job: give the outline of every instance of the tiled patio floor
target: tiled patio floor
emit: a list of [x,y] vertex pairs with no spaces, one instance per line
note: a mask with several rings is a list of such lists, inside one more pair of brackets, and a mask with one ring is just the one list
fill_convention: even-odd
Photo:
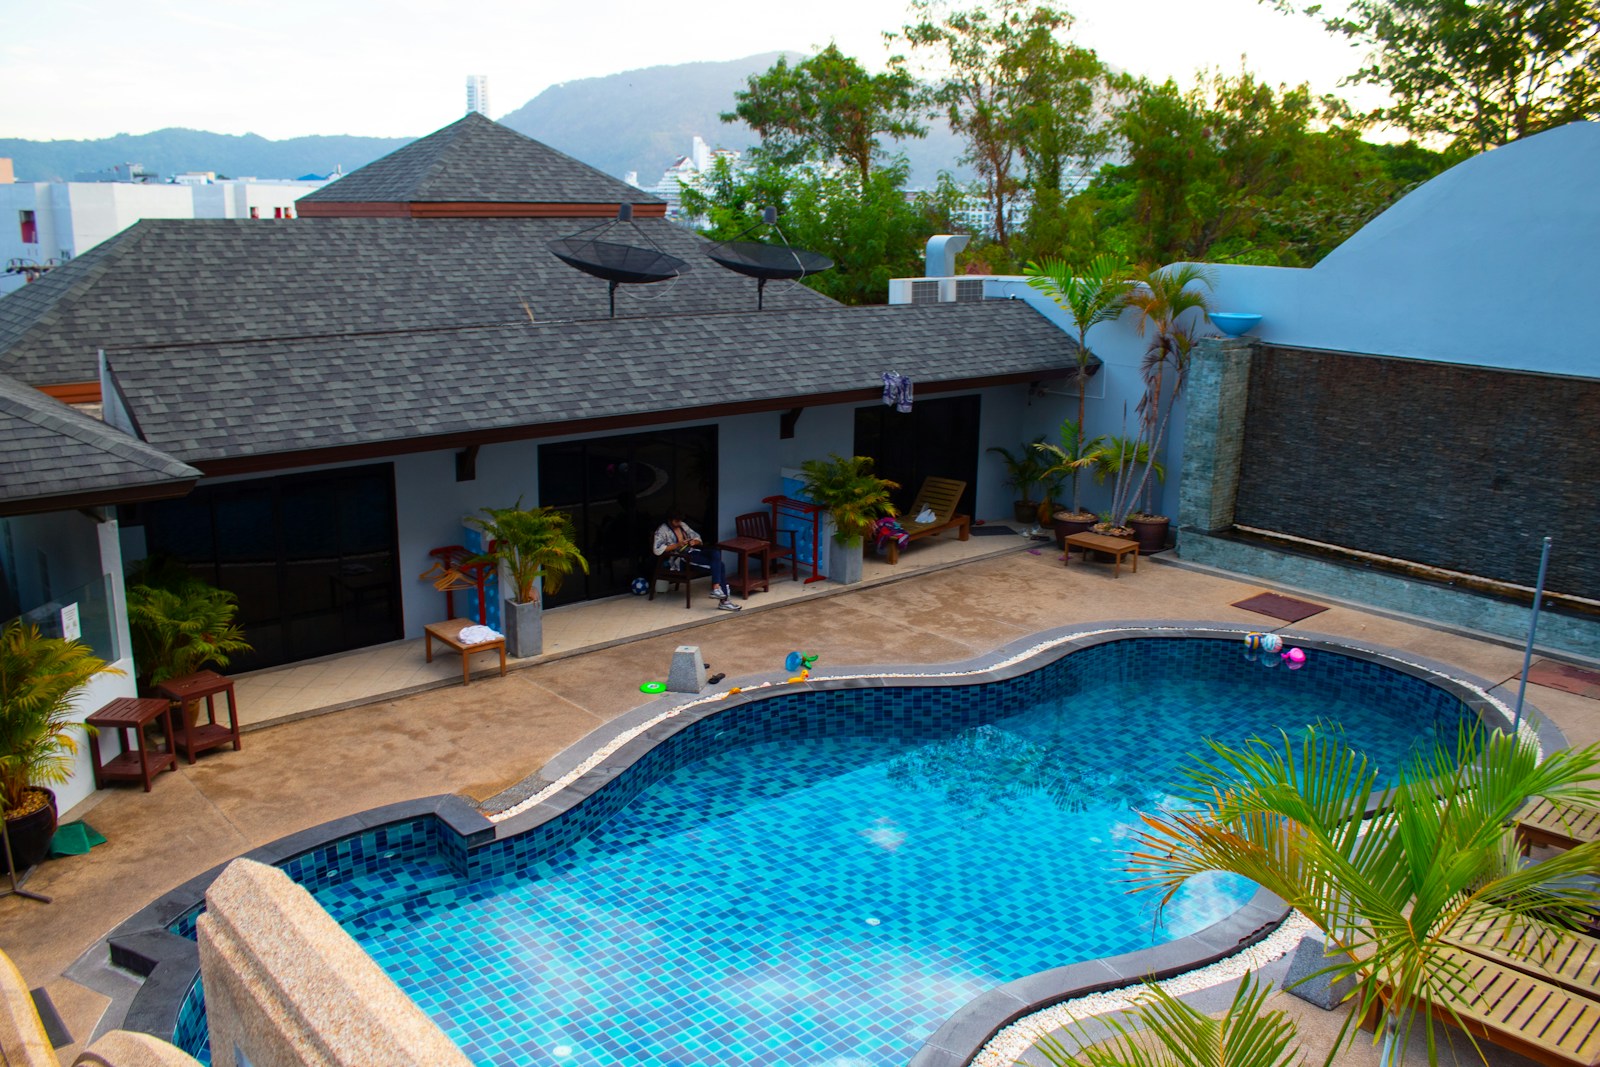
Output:
[[[918,545],[889,580],[869,563],[867,584],[837,593],[822,584],[755,595],[744,613],[718,613],[703,596],[689,612],[680,601],[628,599],[549,612],[546,634],[556,653],[529,662],[503,679],[479,673],[467,687],[460,684],[458,660],[436,658],[435,674],[420,674],[421,642],[403,643],[349,657],[241,678],[240,706],[255,722],[241,752],[218,750],[157,779],[149,795],[134,787],[103,790],[64,818],[86,818],[110,840],[86,855],[45,863],[29,885],[56,898],[49,906],[15,898],[0,899],[0,943],[32,986],[44,986],[79,1039],[118,1021],[128,982],[105,968],[99,945],[106,932],[156,896],[248,849],[325,821],[396,801],[452,792],[483,800],[538,770],[585,734],[644,702],[638,682],[663,674],[688,618],[693,642],[729,681],[777,667],[789,649],[818,652],[818,673],[857,665],[962,661],[1049,627],[1137,620],[1212,621],[1343,637],[1439,659],[1514,693],[1521,649],[1313,597],[1331,608],[1290,628],[1230,605],[1266,587],[1153,559],[1115,579],[1109,566],[1062,566],[1051,547],[1032,556],[1023,542],[984,536],[966,543]],[[1579,744],[1600,739],[1600,701],[1534,684],[1528,698]],[[1287,1004],[1313,1032],[1332,1034],[1339,1017]],[[1377,1063],[1364,1044],[1339,1062]],[[314,714],[340,701],[358,705],[336,714]],[[397,697],[401,684],[438,687]],[[597,643],[570,655],[582,639]]]

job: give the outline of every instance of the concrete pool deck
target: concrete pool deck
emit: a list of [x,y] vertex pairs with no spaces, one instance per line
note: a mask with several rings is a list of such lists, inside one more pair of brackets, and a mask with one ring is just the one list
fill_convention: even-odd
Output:
[[[252,730],[242,752],[220,751],[158,778],[150,795],[135,789],[103,790],[64,818],[88,818],[110,841],[84,856],[52,861],[41,867],[29,886],[57,898],[49,906],[15,898],[0,899],[0,941],[31,985],[45,986],[75,1037],[84,1042],[101,1022],[111,998],[76,982],[64,972],[112,928],[158,895],[243,851],[327,820],[400,800],[453,791],[481,801],[527,776],[590,731],[649,699],[637,689],[640,681],[663,677],[674,646],[697,643],[713,670],[734,678],[774,670],[794,647],[820,654],[819,666],[949,662],[971,658],[1041,629],[1113,620],[1199,620],[1325,634],[1407,651],[1515,689],[1521,649],[1340,605],[1292,626],[1230,606],[1265,586],[1151,560],[1138,574],[1112,579],[1109,567],[1064,567],[1050,548],[1035,557],[1019,546],[1005,554],[885,584],[741,613],[710,616],[707,624],[524,667],[503,678],[489,678]],[[1600,701],[1531,684],[1528,697],[1578,745],[1600,738]]]

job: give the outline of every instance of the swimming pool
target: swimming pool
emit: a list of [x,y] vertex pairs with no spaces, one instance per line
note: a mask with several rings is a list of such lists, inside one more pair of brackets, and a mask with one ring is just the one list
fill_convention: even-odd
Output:
[[[603,1064],[903,1063],[948,1015],[996,984],[1059,965],[1123,953],[1188,935],[1238,908],[1253,892],[1249,883],[1222,877],[1192,889],[1157,922],[1146,900],[1126,895],[1118,850],[1142,808],[1158,805],[1202,736],[1230,742],[1336,720],[1355,744],[1392,771],[1412,746],[1453,737],[1472,711],[1459,695],[1375,661],[1320,650],[1297,672],[1246,659],[1237,640],[1150,637],[1094,643],[1037,668],[982,685],[861,683],[839,688],[783,689],[765,699],[727,704],[671,733],[562,817],[472,851],[432,819],[411,820],[340,840],[284,864],[476,1062]],[[205,1031],[202,1007],[193,997],[179,1017],[178,1044],[200,1053]],[[192,910],[172,926],[192,937]]]

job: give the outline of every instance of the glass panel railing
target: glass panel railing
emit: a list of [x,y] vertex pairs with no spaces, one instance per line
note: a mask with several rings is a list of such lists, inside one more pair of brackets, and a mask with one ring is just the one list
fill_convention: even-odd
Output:
[[72,635],[91,648],[95,655],[109,663],[118,659],[120,654],[116,627],[114,623],[111,575],[102,576],[82,586],[56,595],[52,600],[23,613],[20,618],[25,625],[35,625],[45,637],[65,638]]

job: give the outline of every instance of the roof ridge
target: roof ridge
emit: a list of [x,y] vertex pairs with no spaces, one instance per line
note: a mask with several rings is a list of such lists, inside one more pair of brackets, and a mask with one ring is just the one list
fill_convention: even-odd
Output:
[[[12,389],[0,388],[0,409],[39,427],[130,461],[154,473],[173,476],[196,471],[181,461],[101,420],[77,411],[68,405],[13,379],[2,378]],[[16,391],[23,389],[37,393],[38,403]]]

